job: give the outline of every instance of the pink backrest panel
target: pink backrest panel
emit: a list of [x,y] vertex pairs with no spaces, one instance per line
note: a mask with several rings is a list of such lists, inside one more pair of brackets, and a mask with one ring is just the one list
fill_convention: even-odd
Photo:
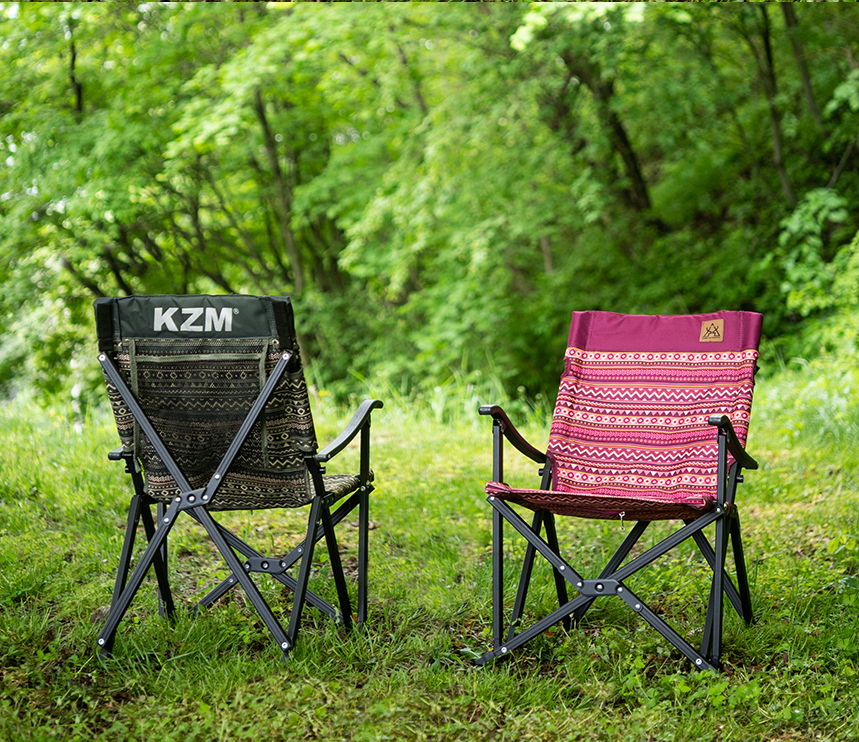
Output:
[[727,311],[709,314],[673,316],[624,315],[606,312],[574,312],[548,449],[553,466],[553,490],[631,497],[642,495],[680,502],[715,496],[717,431],[706,422],[711,415],[727,414],[741,442],[745,443],[751,408],[755,366],[761,330],[761,314]]

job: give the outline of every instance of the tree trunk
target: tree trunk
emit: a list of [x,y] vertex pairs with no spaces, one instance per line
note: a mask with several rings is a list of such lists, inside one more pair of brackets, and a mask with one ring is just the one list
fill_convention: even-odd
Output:
[[568,51],[561,55],[567,67],[592,93],[599,118],[608,133],[613,149],[622,159],[629,184],[622,192],[629,205],[637,211],[649,211],[651,206],[647,185],[642,173],[636,153],[620,118],[610,105],[614,92],[613,82],[602,78],[602,71],[599,64],[582,58]]
[[292,270],[295,293],[302,294],[305,288],[305,277],[301,259],[295,241],[295,236],[289,224],[291,213],[291,191],[285,178],[278,158],[276,142],[268,121],[261,89],[255,90],[254,109],[263,132],[265,150],[268,157],[276,190],[280,214],[279,227],[286,251]]
[[551,275],[553,272],[553,261],[550,243],[548,236],[544,234],[540,238],[541,252],[542,250],[544,265],[544,270],[546,275]]
[[764,90],[768,103],[773,151],[773,163],[779,177],[784,197],[791,207],[795,207],[797,202],[784,162],[784,148],[781,124],[781,112],[776,102],[777,86],[771,43],[770,24],[767,7],[759,5],[760,23],[757,28],[762,48],[760,50],[743,23],[742,34],[757,63],[758,77]]
[[790,2],[780,3],[788,30],[788,34],[799,71],[805,99],[816,125],[820,131],[824,129],[821,113],[815,99],[802,43],[797,33],[798,25],[795,10]]
[[420,83],[420,79],[416,71],[410,67],[409,62],[404,50],[400,44],[396,42],[396,46],[401,63],[406,70],[412,85],[416,101],[424,117],[428,115],[429,111],[428,107],[423,96]]
[[76,76],[76,65],[77,55],[76,48],[73,38],[70,44],[70,64],[69,73],[70,81],[75,97],[75,112],[79,114],[83,112],[83,86]]

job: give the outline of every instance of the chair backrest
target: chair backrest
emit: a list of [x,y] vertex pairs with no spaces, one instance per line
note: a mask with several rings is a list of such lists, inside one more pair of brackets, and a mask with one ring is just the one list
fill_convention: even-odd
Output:
[[[281,354],[290,350],[294,355],[270,401],[239,452],[210,508],[216,510],[298,506],[311,500],[305,454],[316,452],[316,440],[294,328],[292,309],[287,297],[164,295],[98,299],[95,304],[100,351],[110,354],[147,417],[194,489],[207,484]],[[170,501],[178,492],[177,484],[132,416],[116,387],[106,378],[110,400],[123,446],[138,455],[143,467],[147,494],[158,501]]]
[[645,497],[675,503],[701,503],[703,498],[716,497],[717,430],[706,422],[711,415],[727,414],[741,442],[745,443],[751,408],[754,375],[761,329],[761,315],[747,311],[678,316],[641,316],[589,311],[573,313],[565,364],[551,430],[548,453],[553,465],[553,490],[613,497]]

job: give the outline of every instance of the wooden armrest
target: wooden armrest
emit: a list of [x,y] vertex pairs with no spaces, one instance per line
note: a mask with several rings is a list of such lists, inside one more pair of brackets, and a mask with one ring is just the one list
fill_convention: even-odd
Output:
[[727,439],[727,446],[729,451],[742,468],[753,470],[758,468],[758,464],[745,450],[739,440],[727,415],[713,415],[708,420],[709,424],[719,428],[725,432]]
[[505,438],[521,453],[538,463],[542,464],[547,461],[547,454],[537,449],[524,439],[524,438],[517,430],[501,407],[497,405],[486,405],[479,408],[479,414],[492,416],[493,420],[500,424]]

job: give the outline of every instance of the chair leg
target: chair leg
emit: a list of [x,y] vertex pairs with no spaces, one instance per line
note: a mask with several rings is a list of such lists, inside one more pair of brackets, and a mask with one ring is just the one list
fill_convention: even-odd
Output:
[[[118,626],[140,586],[150,566],[156,561],[161,562],[160,555],[160,548],[175,520],[176,514],[168,512],[166,518],[167,522],[162,524],[156,529],[137,566],[129,577],[120,595],[112,604],[105,626],[102,631],[97,642],[100,649],[100,655],[104,658],[110,654],[113,646]],[[141,511],[146,529],[147,514],[151,525],[151,515],[147,507],[143,507]]]
[[[527,594],[531,579],[536,549],[531,543],[527,542],[525,554],[521,571],[516,595],[507,631],[506,641],[510,641],[515,635],[516,629],[521,619]],[[536,535],[540,535],[546,511],[535,511],[532,522],[531,529]]]
[[340,621],[346,630],[352,629],[352,610],[335,533],[328,505],[323,505],[320,514],[320,519],[325,535],[327,548],[340,608]]
[[[726,571],[723,574],[723,584],[725,593],[736,611],[742,618],[745,615],[743,605],[742,593],[735,587]],[[714,569],[715,561],[715,553],[706,536],[703,533],[699,532],[693,535],[693,537],[703,557],[704,557],[711,569]],[[739,569],[738,571],[738,580],[739,578]]]
[[632,591],[625,589],[620,595],[622,600],[666,639],[695,665],[696,669],[701,670],[720,669],[719,664],[711,664],[706,657],[697,653],[693,647],[678,634],[662,619],[657,615]]
[[739,512],[735,506],[730,519],[730,533],[733,550],[738,589],[742,608],[741,616],[749,626],[753,621],[753,612],[747,572],[741,535]]
[[720,663],[723,617],[723,592],[725,588],[724,571],[726,556],[728,531],[726,527],[724,515],[716,520],[715,531],[715,555],[713,569],[713,577],[701,648],[701,654],[708,658],[715,667],[720,667]]
[[[141,495],[134,495],[131,500],[126,524],[126,528],[113,592],[111,600],[111,607],[115,604],[125,587],[129,575],[131,559],[136,538],[137,525],[142,521],[148,542],[152,539],[155,529],[148,506],[142,505]],[[158,584],[159,610],[160,616],[172,617],[175,608],[170,591],[166,563],[162,558],[166,548],[154,562]],[[160,513],[164,511],[159,510],[159,522],[161,518]]]
[[[175,611],[175,607],[169,585],[169,580],[166,561],[167,547],[167,533],[161,541],[161,546],[154,556],[153,561],[158,587],[159,616],[173,618]],[[152,520],[151,510],[148,506],[144,506],[141,511],[141,518],[147,539],[151,541],[157,530]],[[163,526],[166,509],[160,502],[156,510],[158,517],[159,529]]]
[[317,496],[312,501],[301,563],[293,600],[293,605],[287,632],[290,644],[294,645],[297,637],[308,584],[316,539],[314,537],[319,520],[322,503],[321,497]]
[[503,593],[503,575],[504,571],[503,558],[503,517],[497,509],[493,508],[492,562],[493,566],[493,581],[492,592],[493,614],[492,624],[493,638],[493,649],[497,650],[501,647],[504,640],[503,631],[504,616]]
[[[231,574],[202,598],[195,606],[195,610],[207,609],[228,592],[239,584],[235,575]],[[264,559],[264,555],[254,549],[219,524],[217,524],[225,540],[229,546],[247,558],[253,558]],[[337,621],[338,614],[337,609],[308,588],[306,595],[306,601],[331,618]],[[269,573],[277,580],[291,590],[295,590],[298,581],[286,573]],[[283,560],[285,565],[284,570],[288,569],[301,557],[299,553],[298,558]],[[317,543],[323,535],[321,526],[316,535]],[[303,541],[301,547],[303,553]]]
[[357,621],[359,628],[364,626],[367,619],[368,607],[367,590],[369,546],[369,494],[370,490],[368,486],[362,486],[359,491],[358,530],[358,574],[357,597]]
[[129,573],[132,553],[136,538],[136,530],[140,520],[141,500],[140,495],[135,494],[131,499],[128,512],[124,537],[111,602],[111,608],[115,605],[126,585]]
[[133,551],[137,529],[141,519],[141,509],[146,498],[143,479],[137,460],[132,454],[124,454],[125,472],[130,475],[135,495],[132,498],[129,509],[123,548],[120,561],[122,577],[121,582],[118,578],[112,601],[112,605],[119,596],[124,588],[129,573],[131,556]]
[[[507,632],[507,642],[515,635],[515,631],[521,619],[533,570],[536,548],[528,541],[516,596]],[[535,511],[531,527],[532,532],[539,537],[544,523],[546,530],[546,541],[554,553],[560,556],[559,544],[553,515],[550,511]],[[565,605],[568,601],[568,597],[565,580],[558,570],[552,567],[559,607]],[[565,630],[571,630],[571,619],[567,617],[561,622]]]
[[[166,590],[166,595],[160,584],[161,580],[159,578],[158,597],[159,615],[162,617],[172,617],[174,609],[172,598],[169,589],[169,584]],[[169,574],[168,555],[168,539],[165,537],[161,551],[161,559],[165,576],[164,584],[167,584],[166,574]],[[157,522],[162,522],[165,510],[165,503],[159,502],[156,509]]]
[[[297,580],[284,572],[301,559],[304,551],[304,541],[302,541],[286,556],[281,561],[285,564],[281,573],[270,574],[289,589],[295,591],[297,584]],[[235,575],[231,574],[197,603],[196,609],[208,608],[239,583]],[[257,551],[219,524],[219,529],[227,542],[232,548],[247,558],[263,558],[263,554]],[[337,609],[308,588],[306,595],[306,601],[335,621],[338,616]],[[353,493],[331,516],[332,525],[336,527],[358,504],[360,497],[359,493]],[[319,524],[314,535],[314,543],[318,543],[324,535],[324,528]],[[193,510],[188,510],[189,514],[200,522]]]
[[[546,540],[549,545],[556,554],[560,557],[560,551],[554,517],[552,513],[547,511],[545,516]],[[565,605],[568,601],[568,595],[566,587],[566,582],[561,574],[557,569],[553,567],[553,574],[559,606]],[[568,616],[562,620],[562,626],[568,632],[572,626],[572,619]]]

